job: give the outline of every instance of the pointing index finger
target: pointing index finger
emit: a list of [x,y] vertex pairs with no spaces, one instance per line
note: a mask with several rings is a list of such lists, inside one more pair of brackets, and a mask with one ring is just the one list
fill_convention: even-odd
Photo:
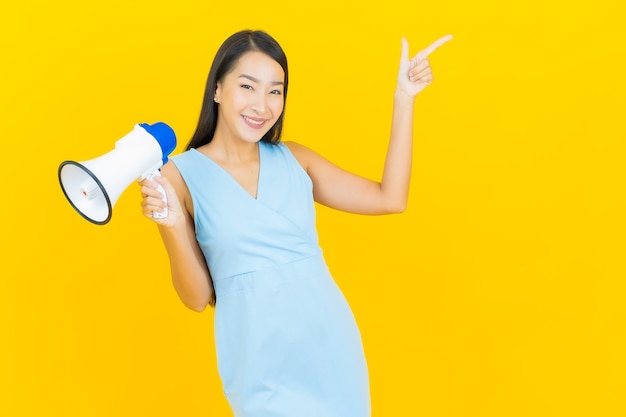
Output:
[[425,59],[427,57],[438,48],[445,43],[452,39],[452,35],[447,35],[437,40],[420,52],[419,52],[417,56],[421,59]]

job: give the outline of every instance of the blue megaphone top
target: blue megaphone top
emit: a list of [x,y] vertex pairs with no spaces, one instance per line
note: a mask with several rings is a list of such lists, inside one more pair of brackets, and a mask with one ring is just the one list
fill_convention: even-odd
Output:
[[146,123],[138,124],[143,128],[151,135],[154,137],[161,147],[163,158],[163,166],[168,161],[168,157],[175,148],[177,143],[176,140],[176,136],[174,130],[168,125],[162,122],[158,122],[151,125]]

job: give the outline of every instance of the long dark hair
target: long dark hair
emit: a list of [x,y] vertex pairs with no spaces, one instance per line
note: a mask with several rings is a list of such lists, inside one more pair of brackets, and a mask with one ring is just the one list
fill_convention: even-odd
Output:
[[[203,102],[197,127],[195,132],[187,145],[186,150],[199,147],[210,142],[215,132],[217,121],[218,105],[214,101],[214,96],[218,83],[232,70],[241,56],[250,51],[261,51],[276,61],[284,71],[284,85],[283,100],[285,105],[288,88],[288,69],[286,55],[277,41],[268,34],[259,30],[244,30],[235,33],[226,39],[217,52],[210,69],[204,95]],[[275,144],[279,143],[282,132],[284,116],[284,105],[283,111],[273,127],[262,137],[261,141]]]

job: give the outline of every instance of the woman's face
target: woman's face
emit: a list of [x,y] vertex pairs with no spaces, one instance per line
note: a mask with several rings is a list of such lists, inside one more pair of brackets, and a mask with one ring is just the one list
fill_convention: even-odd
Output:
[[215,97],[218,104],[218,121],[215,135],[239,139],[249,142],[257,142],[272,128],[282,113],[284,106],[284,72],[281,66],[273,59],[260,51],[250,51],[241,56],[233,69],[217,85]]

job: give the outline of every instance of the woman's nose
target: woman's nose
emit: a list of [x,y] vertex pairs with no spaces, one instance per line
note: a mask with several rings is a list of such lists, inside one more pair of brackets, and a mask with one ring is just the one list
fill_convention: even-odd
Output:
[[267,110],[268,106],[267,105],[267,99],[264,94],[257,94],[259,95],[255,95],[255,97],[251,107],[253,111],[254,111],[259,114],[264,114]]

